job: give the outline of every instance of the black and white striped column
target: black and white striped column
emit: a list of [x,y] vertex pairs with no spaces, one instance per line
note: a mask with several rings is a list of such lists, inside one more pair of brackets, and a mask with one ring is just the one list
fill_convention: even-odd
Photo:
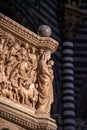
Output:
[[75,108],[74,93],[74,79],[73,64],[73,43],[71,42],[64,42],[63,45],[63,130],[75,130]]

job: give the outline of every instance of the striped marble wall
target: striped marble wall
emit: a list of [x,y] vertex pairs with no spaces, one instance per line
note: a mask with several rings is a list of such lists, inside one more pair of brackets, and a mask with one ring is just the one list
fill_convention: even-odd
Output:
[[73,67],[74,69],[73,62],[73,43],[68,41],[67,41],[63,43],[63,53],[62,51],[63,57],[62,56],[63,61],[63,65],[62,63],[63,70],[62,75],[63,73],[62,83],[63,81],[63,91],[62,89],[63,93],[63,99],[62,103],[63,107],[63,130],[75,130],[75,100],[74,95],[75,97],[74,92],[74,74]]

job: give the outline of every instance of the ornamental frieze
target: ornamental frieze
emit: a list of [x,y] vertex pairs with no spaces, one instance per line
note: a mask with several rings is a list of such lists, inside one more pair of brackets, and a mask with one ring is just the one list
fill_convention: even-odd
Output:
[[9,32],[10,32],[14,35],[18,37],[24,41],[29,42],[29,44],[30,44],[38,48],[39,47],[47,48],[51,50],[53,53],[57,48],[59,43],[53,39],[51,38],[45,37],[41,37],[38,35],[37,35],[31,31],[17,23],[17,22],[14,21],[4,15],[0,13],[0,27],[3,28]]

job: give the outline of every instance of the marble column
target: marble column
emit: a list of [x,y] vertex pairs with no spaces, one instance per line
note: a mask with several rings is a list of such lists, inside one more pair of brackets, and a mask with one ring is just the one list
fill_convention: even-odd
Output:
[[67,42],[69,41],[63,43],[63,130],[75,130],[75,103],[74,94],[75,96],[74,91],[74,78],[73,63],[73,43],[71,42]]

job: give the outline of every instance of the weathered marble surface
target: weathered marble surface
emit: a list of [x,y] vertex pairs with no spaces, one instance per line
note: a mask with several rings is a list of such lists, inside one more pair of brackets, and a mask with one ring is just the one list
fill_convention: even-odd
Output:
[[0,113],[1,117],[16,124],[21,127],[25,128],[33,129],[54,130],[56,129],[56,125],[54,120],[50,118],[50,114],[51,106],[54,101],[53,96],[53,80],[54,76],[52,68],[54,64],[54,63],[51,59],[51,55],[56,49],[58,45],[58,42],[50,38],[46,37],[41,37],[35,34],[29,30],[23,27],[17,23],[2,14],[0,14]]

